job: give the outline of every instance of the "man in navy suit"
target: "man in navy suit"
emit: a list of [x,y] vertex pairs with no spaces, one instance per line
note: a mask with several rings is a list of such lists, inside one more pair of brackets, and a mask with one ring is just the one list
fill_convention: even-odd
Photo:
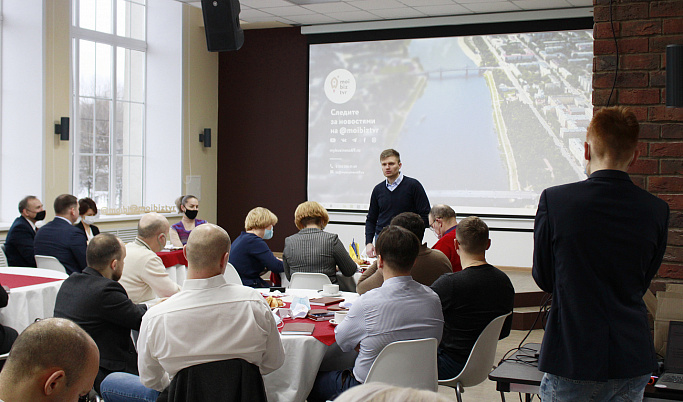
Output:
[[78,205],[77,198],[69,194],[62,194],[54,200],[55,219],[43,226],[38,232],[35,237],[34,244],[34,251],[35,255],[43,255],[52,256],[58,259],[65,268],[69,275],[75,272],[81,272],[86,266],[86,253],[87,241],[85,233],[73,226],[78,217]]
[[533,276],[540,288],[552,294],[553,299],[540,353],[539,369],[545,373],[541,385],[541,401],[621,400],[628,401],[642,400],[644,388],[657,365],[643,297],[660,266],[666,248],[669,207],[665,202],[633,184],[626,172],[640,154],[637,148],[639,127],[635,115],[623,107],[603,108],[595,114],[588,128],[584,151],[588,180],[545,189],[541,195],[535,220]]
[[36,267],[34,255],[34,240],[36,233],[36,222],[45,219],[45,211],[41,202],[37,197],[30,195],[23,198],[19,203],[18,208],[21,216],[15,219],[7,235],[5,242],[5,251],[8,265],[12,267]]

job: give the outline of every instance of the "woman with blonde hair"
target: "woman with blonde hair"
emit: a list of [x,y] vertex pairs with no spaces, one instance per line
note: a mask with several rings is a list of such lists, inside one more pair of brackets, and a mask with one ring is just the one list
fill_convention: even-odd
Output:
[[249,211],[245,220],[245,230],[235,240],[232,244],[229,256],[229,261],[235,268],[241,277],[243,285],[253,287],[267,287],[269,286],[260,276],[269,271],[279,274],[284,270],[282,261],[275,257],[264,240],[272,239],[274,226],[278,221],[277,216],[267,209],[260,206]]
[[291,275],[296,272],[323,273],[327,275],[332,283],[337,283],[336,273],[338,268],[346,277],[353,276],[357,269],[357,265],[351,258],[337,235],[323,230],[329,222],[329,216],[325,208],[316,201],[308,201],[299,205],[295,212],[295,223],[300,232],[286,238],[283,255],[284,271],[288,279],[291,279]]

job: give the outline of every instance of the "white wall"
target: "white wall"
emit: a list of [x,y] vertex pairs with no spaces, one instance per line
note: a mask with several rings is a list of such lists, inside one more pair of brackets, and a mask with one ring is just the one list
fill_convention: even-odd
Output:
[[[525,232],[498,231],[494,229],[501,228],[525,230],[533,229],[533,219],[489,218],[483,218],[490,229],[491,247],[487,253],[487,261],[493,265],[523,267],[531,268],[532,264],[533,250],[533,232]],[[352,224],[329,224],[325,231],[338,234],[346,249],[354,239],[364,250],[364,226]],[[330,221],[339,222],[365,223],[365,213],[330,213]],[[431,247],[438,240],[432,231],[428,228],[425,232],[424,241]],[[465,217],[458,216],[458,220]]]

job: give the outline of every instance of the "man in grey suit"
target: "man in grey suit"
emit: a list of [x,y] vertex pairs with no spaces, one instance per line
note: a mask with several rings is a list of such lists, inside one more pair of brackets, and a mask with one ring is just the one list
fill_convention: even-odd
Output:
[[540,288],[552,294],[553,298],[540,353],[539,369],[546,373],[541,384],[541,400],[546,401],[573,401],[596,400],[642,400],[644,388],[657,365],[643,297],[660,265],[666,248],[669,207],[665,202],[633,184],[627,172],[639,155],[637,147],[639,127],[635,115],[623,107],[603,108],[595,114],[588,128],[584,154],[586,161],[587,180],[546,189],[541,195],[535,220],[533,276]]

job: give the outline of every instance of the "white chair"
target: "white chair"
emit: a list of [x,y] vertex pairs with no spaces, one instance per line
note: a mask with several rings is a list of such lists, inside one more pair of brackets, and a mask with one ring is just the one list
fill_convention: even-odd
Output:
[[378,382],[404,387],[408,387],[438,392],[437,353],[438,341],[434,338],[423,339],[400,341],[393,342],[384,347],[373,363],[367,376],[365,383]]
[[231,263],[227,263],[224,275],[224,277],[227,283],[242,285],[242,282],[240,277],[234,266]]
[[462,397],[461,395],[464,391],[463,387],[468,387],[475,386],[486,380],[493,367],[497,346],[503,324],[506,318],[513,313],[511,312],[494,319],[487,325],[476,341],[465,365],[461,372],[454,378],[446,380],[439,380],[437,384],[451,387],[455,389],[456,397],[458,402],[462,402]]
[[0,354],[0,361],[6,361],[9,356],[9,351],[8,353],[2,354]]
[[291,280],[289,286],[290,289],[303,289],[322,290],[324,284],[332,284],[329,278],[326,274],[320,273],[295,273],[291,275]]
[[67,273],[65,268],[58,259],[52,256],[36,255],[35,258],[37,267],[47,269],[54,270],[60,272]]

